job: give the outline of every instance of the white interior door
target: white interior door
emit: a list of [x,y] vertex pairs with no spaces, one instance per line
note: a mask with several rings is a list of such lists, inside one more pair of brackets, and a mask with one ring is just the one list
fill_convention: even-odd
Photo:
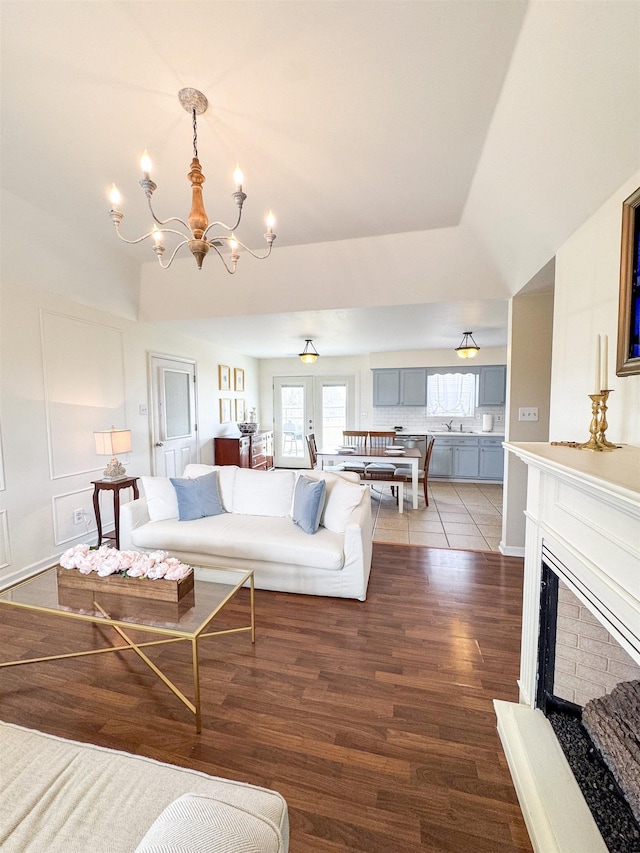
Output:
[[342,440],[342,431],[355,426],[355,378],[351,376],[336,377],[275,377],[274,383],[274,467],[304,468],[310,466],[305,436],[311,432],[315,433],[318,447],[340,444]]
[[158,355],[149,355],[149,375],[152,409],[152,425],[153,469],[155,476],[180,477],[188,463],[197,462],[198,454],[195,384],[196,382],[196,365],[193,361]]

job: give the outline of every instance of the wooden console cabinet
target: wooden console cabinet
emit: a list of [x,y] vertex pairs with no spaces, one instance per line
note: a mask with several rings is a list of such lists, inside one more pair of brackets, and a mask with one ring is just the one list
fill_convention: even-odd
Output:
[[218,437],[214,439],[215,457],[215,465],[236,465],[243,468],[249,468],[259,470],[269,470],[273,468],[273,431],[266,431],[238,437]]

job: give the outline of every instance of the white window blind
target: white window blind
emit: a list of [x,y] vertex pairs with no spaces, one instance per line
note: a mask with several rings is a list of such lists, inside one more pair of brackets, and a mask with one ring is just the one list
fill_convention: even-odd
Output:
[[477,376],[473,373],[447,373],[428,375],[427,415],[432,416],[446,416],[469,417],[473,416],[475,411]]

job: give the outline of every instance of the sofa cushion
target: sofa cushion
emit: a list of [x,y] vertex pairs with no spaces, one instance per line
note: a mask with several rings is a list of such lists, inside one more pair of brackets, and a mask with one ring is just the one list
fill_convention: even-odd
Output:
[[135,547],[149,550],[162,549],[178,554],[198,554],[207,555],[206,564],[225,565],[225,558],[308,567],[338,571],[344,566],[344,536],[321,527],[315,536],[309,536],[291,522],[291,517],[248,516],[232,513],[180,523],[178,519],[155,523],[148,523],[132,530],[132,542]]
[[225,511],[222,505],[218,487],[218,475],[216,471],[211,472],[195,478],[170,478],[176,492],[179,511],[179,520],[184,521],[204,517],[219,515]]
[[326,482],[322,480],[314,480],[305,476],[299,476],[296,482],[294,492],[292,519],[306,534],[313,534],[317,532],[326,497]]
[[282,517],[290,516],[295,478],[295,472],[282,470],[266,471],[238,468],[236,472],[233,499],[232,512],[244,515],[257,516]]
[[171,519],[177,519],[179,515],[178,503],[175,489],[169,478],[142,476],[141,480],[147,503],[148,514],[151,521],[161,521]]
[[268,819],[239,808],[202,795],[184,794],[165,808],[149,829],[136,849],[135,853],[231,853],[280,853],[282,846],[279,831]]
[[362,499],[366,486],[348,482],[338,478],[335,482],[326,485],[328,492],[322,519],[322,523],[327,529],[337,533],[344,533],[352,512]]

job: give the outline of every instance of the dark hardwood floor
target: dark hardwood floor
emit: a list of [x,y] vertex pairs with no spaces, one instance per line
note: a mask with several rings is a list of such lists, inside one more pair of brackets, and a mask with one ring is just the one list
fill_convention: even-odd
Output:
[[[256,591],[257,641],[253,649],[246,633],[202,641],[203,733],[197,736],[191,715],[132,652],[0,669],[0,719],[63,736],[142,754],[164,761],[276,789],[286,797],[290,812],[292,853],[455,851],[462,853],[532,851],[497,734],[492,698],[517,701],[522,560],[495,554],[376,544],[368,600],[364,602]],[[77,649],[105,642],[102,629],[1,607],[0,612],[0,654],[3,660]],[[190,696],[189,644],[174,644],[150,653]],[[249,594],[244,590],[225,618],[229,627],[244,621]]]

